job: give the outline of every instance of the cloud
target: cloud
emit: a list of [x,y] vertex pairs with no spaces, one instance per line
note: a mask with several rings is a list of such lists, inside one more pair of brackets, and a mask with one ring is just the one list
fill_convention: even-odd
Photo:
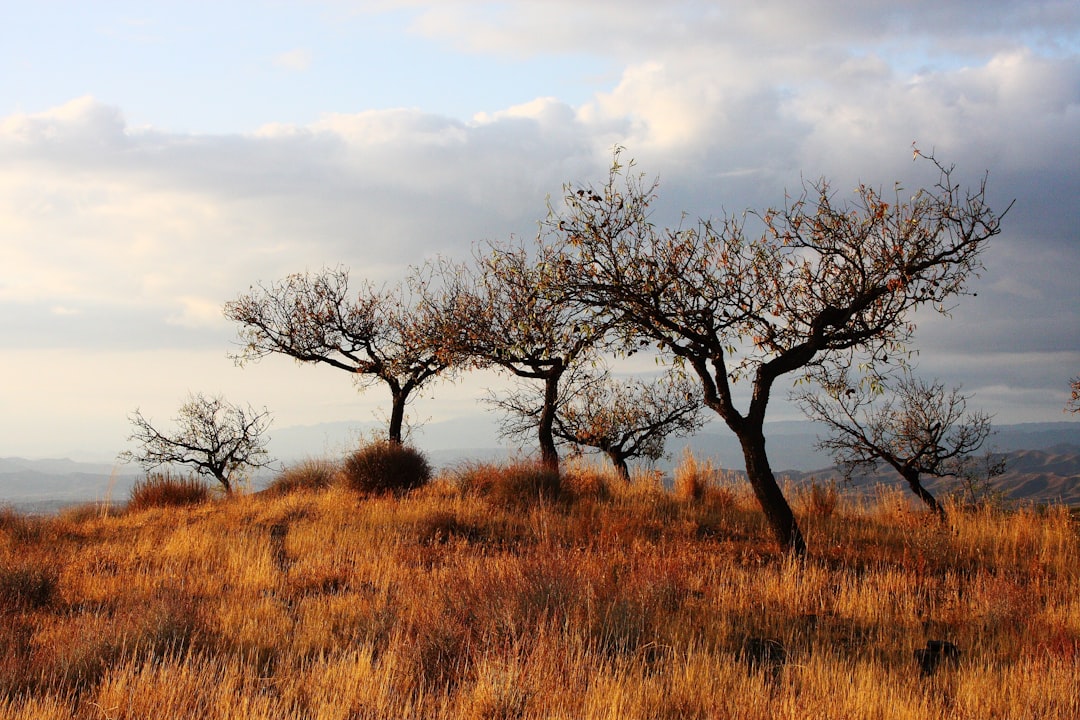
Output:
[[[658,224],[776,204],[805,180],[827,175],[842,197],[860,180],[887,188],[900,179],[909,189],[936,179],[924,164],[911,162],[911,141],[957,165],[957,179],[976,184],[987,170],[994,208],[1016,200],[974,286],[980,297],[962,298],[951,320],[921,316],[917,340],[928,368],[937,362],[971,389],[1023,387],[1031,392],[1026,418],[1051,407],[1058,380],[1077,374],[1080,248],[1074,199],[1079,195],[1080,60],[1075,39],[1080,22],[1076,3],[1034,2],[845,2],[840,6],[798,2],[598,2],[491,3],[450,0],[437,3],[383,3],[414,14],[414,31],[499,58],[533,54],[605,57],[616,70],[611,81],[584,102],[570,104],[554,90],[526,102],[457,119],[413,107],[344,112],[328,106],[317,120],[297,125],[274,118],[243,133],[200,135],[129,125],[123,107],[86,96],[37,112],[0,116],[0,352],[42,372],[70,372],[63,359],[97,352],[176,353],[181,347],[223,360],[234,337],[219,308],[253,283],[340,263],[377,282],[398,280],[406,267],[437,254],[465,257],[475,241],[535,233],[549,195],[557,197],[564,182],[602,180],[613,145],[622,144],[644,173],[661,178]],[[209,382],[211,369],[189,380],[170,360],[167,394],[174,399]],[[266,361],[259,372],[269,385],[298,372],[293,363]],[[98,360],[78,371],[88,383],[92,373],[136,372]],[[305,68],[311,58],[297,50],[278,57],[286,67]],[[342,404],[355,400],[343,379],[330,378]],[[300,407],[304,399],[275,397],[283,408]],[[39,349],[53,366],[26,360]]]
[[[918,175],[907,148],[914,136],[931,144],[975,181],[986,167],[1003,203],[1015,192],[1019,200],[1010,234],[1046,239],[1055,253],[1063,250],[1069,225],[1058,205],[1078,183],[1076,169],[1061,148],[1080,135],[1080,69],[1075,59],[1053,60],[1020,52],[993,58],[986,65],[903,80],[871,60],[836,69],[830,81],[786,90],[731,80],[692,59],[630,66],[616,87],[577,109],[547,97],[463,122],[412,108],[329,114],[311,125],[267,125],[246,135],[198,136],[128,128],[120,109],[85,97],[44,112],[0,119],[0,213],[5,227],[0,261],[21,271],[1,277],[0,300],[80,307],[80,303],[139,303],[169,323],[193,323],[252,282],[341,262],[383,281],[435,253],[464,254],[473,241],[530,231],[544,210],[544,198],[566,181],[599,178],[614,143],[625,144],[644,170],[662,177],[661,195],[670,215],[705,215],[780,202],[784,189],[797,190],[800,174],[837,176],[839,190],[861,180],[885,183]],[[192,298],[198,298],[204,310],[193,314]],[[1011,283],[1046,286],[1016,277]],[[1038,167],[1039,181],[1025,182]]]
[[[989,2],[920,0],[899,5],[888,0],[725,0],[679,0],[662,4],[646,0],[594,0],[588,3],[565,0],[530,3],[483,0],[450,0],[428,1],[404,0],[384,3],[382,7],[408,8],[414,15],[413,29],[420,34],[447,40],[466,50],[501,55],[588,53],[618,57],[623,63],[676,55],[705,48],[736,49],[750,61],[768,57],[787,63],[791,58],[885,46],[890,52],[909,55],[913,52],[941,60],[963,55],[986,56],[1023,42],[1053,51],[1074,52],[1080,13],[1075,4],[1058,0],[993,0]],[[804,70],[814,72],[817,68],[811,63]]]
[[[269,126],[249,135],[203,136],[131,130],[119,109],[85,97],[39,114],[11,116],[0,121],[0,266],[0,302],[16,317],[21,306],[61,306],[84,313],[84,327],[104,319],[90,309],[135,307],[160,319],[162,332],[142,335],[150,347],[173,325],[208,328],[212,310],[256,281],[274,279],[295,271],[343,263],[378,281],[395,281],[407,267],[435,253],[465,254],[474,241],[532,229],[548,192],[556,191],[568,172],[576,175],[593,160],[568,107],[545,102],[469,125],[411,109],[329,115],[309,126]],[[22,336],[26,342],[43,337],[37,332]],[[79,334],[91,343],[96,333]]]
[[293,72],[303,72],[309,70],[312,64],[312,57],[309,50],[302,48],[297,48],[277,55],[274,59],[274,65],[285,70]]

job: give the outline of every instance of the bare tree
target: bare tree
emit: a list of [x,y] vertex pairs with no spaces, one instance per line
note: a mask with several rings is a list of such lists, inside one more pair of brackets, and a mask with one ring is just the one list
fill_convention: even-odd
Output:
[[[576,296],[600,310],[629,337],[650,338],[661,350],[692,369],[700,379],[705,405],[714,410],[740,439],[749,481],[779,544],[797,554],[805,553],[805,540],[769,464],[763,425],[774,384],[781,376],[828,364],[848,365],[856,355],[871,366],[903,348],[914,333],[913,310],[926,304],[944,313],[948,300],[965,291],[968,281],[981,267],[979,258],[988,240],[1000,232],[1000,217],[985,203],[985,180],[973,191],[962,192],[952,179],[952,170],[917,152],[939,172],[935,186],[907,195],[898,185],[891,199],[862,184],[851,202],[838,202],[826,180],[806,186],[801,196],[764,213],[700,221],[697,226],[658,230],[649,219],[657,184],[646,182],[619,161],[619,151],[603,186],[567,187],[561,207],[553,208],[545,224],[547,242],[565,254]],[[736,408],[735,383],[750,381],[750,399],[746,410]],[[760,224],[760,234],[748,237],[743,228],[751,218]]]
[[449,301],[442,293],[430,291],[428,284],[418,276],[411,278],[408,286],[380,289],[365,281],[357,292],[350,292],[348,270],[340,267],[315,273],[294,274],[267,286],[259,284],[224,306],[225,315],[240,325],[238,332],[244,349],[233,357],[239,363],[257,361],[271,354],[283,354],[303,363],[322,363],[351,374],[361,389],[376,382],[387,385],[392,397],[388,434],[390,441],[401,445],[406,406],[419,389],[452,365],[452,358],[438,342],[431,324],[438,315],[438,304]]
[[161,466],[179,464],[193,466],[198,474],[211,476],[221,484],[226,493],[231,493],[238,476],[246,469],[269,468],[275,461],[268,456],[265,446],[268,439],[265,434],[271,423],[270,413],[264,408],[260,411],[235,405],[218,396],[208,398],[200,393],[192,396],[180,407],[178,416],[174,420],[177,429],[170,433],[158,430],[137,409],[130,418],[135,430],[128,439],[140,443],[139,449],[122,452],[120,458],[127,462],[136,462],[148,471]]
[[[639,457],[655,461],[664,456],[664,447],[668,436],[692,434],[703,426],[701,397],[696,385],[683,376],[676,374],[650,381],[634,378],[616,380],[606,371],[596,374],[583,365],[564,380],[553,423],[553,435],[557,441],[573,446],[577,451],[587,448],[603,452],[611,461],[620,477],[629,482],[628,460]],[[537,399],[535,386],[523,386],[515,392],[494,396],[491,402],[510,414],[502,429],[505,435],[518,437],[535,430],[542,405]]]
[[547,247],[513,241],[508,243],[490,244],[477,253],[474,266],[443,264],[441,268],[444,283],[459,301],[453,316],[438,332],[443,342],[453,346],[455,354],[470,357],[475,366],[501,368],[522,379],[539,382],[542,389],[535,406],[526,413],[535,419],[531,426],[536,430],[542,461],[547,467],[558,468],[559,459],[554,428],[561,380],[574,366],[583,361],[604,337],[606,327],[596,322],[592,308],[581,304],[567,291],[563,268]]
[[576,446],[594,448],[606,454],[622,479],[629,480],[628,460],[637,457],[655,461],[663,457],[666,440],[672,435],[689,435],[700,429],[704,423],[700,390],[689,379],[677,374],[651,381],[638,379],[614,380],[607,373],[581,384],[565,403],[561,404],[556,419],[556,436]]
[[[922,484],[922,476],[971,480],[977,471],[975,455],[992,433],[991,416],[984,412],[967,412],[967,398],[957,387],[947,391],[940,381],[927,382],[912,376],[905,368],[899,380],[891,384],[851,383],[845,372],[822,383],[823,394],[805,393],[798,398],[808,416],[827,425],[833,433],[818,443],[820,448],[830,451],[847,478],[860,471],[875,470],[882,463],[894,468],[906,482],[914,494],[944,520],[946,510]],[[1003,473],[1004,463],[988,458],[985,466],[987,477]]]

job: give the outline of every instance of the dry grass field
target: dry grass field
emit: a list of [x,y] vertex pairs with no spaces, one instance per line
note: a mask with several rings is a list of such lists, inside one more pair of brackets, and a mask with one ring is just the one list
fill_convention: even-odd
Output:
[[[128,509],[87,508],[47,519],[0,513],[0,717],[25,719],[268,718],[561,718],[572,719],[693,718],[1078,718],[1080,710],[1080,533],[1066,508],[964,511],[953,506],[949,526],[942,526],[896,491],[861,504],[824,488],[792,493],[811,549],[803,562],[779,554],[748,491],[690,463],[681,468],[674,493],[645,476],[629,487],[586,467],[569,467],[560,480],[528,466],[466,466],[404,495],[365,496],[332,481],[333,465],[315,462],[288,471],[274,491],[219,499],[183,496]],[[952,642],[961,654],[924,657],[922,668],[915,655],[931,640]]]

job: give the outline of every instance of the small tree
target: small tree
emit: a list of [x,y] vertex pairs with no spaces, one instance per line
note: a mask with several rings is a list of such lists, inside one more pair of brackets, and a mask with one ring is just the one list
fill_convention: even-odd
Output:
[[[962,192],[952,179],[952,170],[923,154],[939,173],[936,185],[907,196],[898,185],[892,198],[862,184],[851,203],[838,202],[826,180],[805,187],[803,195],[764,213],[701,221],[697,226],[658,230],[649,220],[657,186],[629,173],[617,153],[604,186],[567,187],[561,207],[553,208],[545,224],[548,243],[562,251],[576,298],[597,308],[629,338],[648,338],[699,376],[705,405],[717,413],[740,440],[749,481],[780,546],[797,554],[805,554],[805,542],[792,511],[772,471],[767,454],[764,421],[774,385],[783,376],[827,365],[850,365],[856,355],[869,364],[882,363],[906,346],[914,333],[913,310],[926,305],[943,312],[981,266],[979,258],[988,240],[1000,232],[1000,217],[985,202],[985,181],[974,191]],[[749,381],[749,401],[744,411],[736,405],[735,383]],[[759,221],[760,235],[748,236],[743,228],[751,217]]]
[[[875,387],[873,382],[850,383],[846,372],[823,382],[824,394],[803,394],[799,401],[808,416],[827,425],[833,433],[818,443],[820,448],[830,451],[846,478],[860,471],[874,470],[883,462],[897,471],[915,495],[944,520],[946,514],[944,508],[922,484],[922,476],[955,478],[971,486],[978,471],[974,457],[992,433],[991,418],[987,413],[966,411],[967,399],[957,387],[947,391],[942,383],[922,381],[905,370],[894,386]],[[1004,471],[1004,462],[992,460],[988,454],[985,468],[987,479]]]
[[605,335],[606,327],[597,323],[593,309],[580,303],[568,291],[559,259],[540,243],[531,248],[521,242],[487,245],[488,253],[476,257],[475,267],[445,264],[441,268],[445,284],[459,300],[455,314],[437,334],[456,355],[470,357],[475,366],[501,368],[520,378],[540,382],[542,389],[535,406],[526,413],[536,419],[531,425],[537,432],[542,464],[557,470],[559,459],[554,429],[561,380],[595,348]]
[[[664,445],[669,436],[695,433],[703,424],[700,393],[693,382],[678,374],[651,381],[638,379],[614,380],[608,372],[596,374],[583,371],[572,375],[562,391],[554,418],[553,433],[556,439],[579,450],[587,448],[603,452],[611,461],[620,477],[630,481],[628,460],[639,457],[654,461],[664,456]],[[538,421],[538,405],[533,388],[524,388],[515,393],[495,398],[492,402],[509,413],[511,417],[504,426],[504,434],[522,435],[534,429]]]
[[1080,413],[1080,376],[1073,378],[1070,382],[1071,395],[1069,401],[1066,403],[1065,410],[1072,413]]
[[430,292],[426,283],[414,277],[407,288],[378,289],[365,282],[357,293],[350,293],[348,270],[339,267],[315,273],[294,274],[267,286],[259,284],[224,307],[225,316],[238,323],[243,350],[232,357],[240,364],[274,354],[286,355],[302,363],[321,363],[352,374],[360,388],[379,381],[389,388],[392,398],[388,435],[390,442],[402,444],[405,407],[423,385],[450,367],[452,359],[438,342],[438,335],[429,324],[437,316],[436,307],[446,296]]
[[181,407],[174,421],[176,428],[171,434],[158,430],[137,409],[130,418],[134,428],[129,440],[139,442],[140,448],[120,453],[121,460],[139,463],[147,472],[157,467],[177,464],[193,466],[198,474],[211,476],[221,484],[226,493],[231,493],[237,479],[245,470],[270,467],[275,461],[268,456],[265,446],[268,439],[265,434],[271,423],[270,413],[264,408],[260,411],[235,405],[218,396],[208,398],[200,393],[192,396]]

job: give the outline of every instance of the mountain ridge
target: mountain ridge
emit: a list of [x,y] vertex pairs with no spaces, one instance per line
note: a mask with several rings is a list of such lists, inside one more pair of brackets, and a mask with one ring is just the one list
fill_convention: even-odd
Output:
[[[1043,501],[1059,500],[1071,504],[1080,504],[1080,421],[999,425],[989,444],[993,451],[1009,454],[1006,473],[995,480],[995,485],[1008,499]],[[50,511],[64,505],[124,498],[142,474],[137,466],[103,462],[82,462],[66,458],[29,459],[10,457],[0,458],[0,503],[32,511]],[[468,460],[495,461],[528,453],[511,445],[484,445],[484,439],[498,436],[498,418],[484,416],[429,424],[413,431],[412,441],[425,452],[436,467],[448,467]],[[813,447],[823,427],[807,421],[783,421],[766,425],[768,453],[776,474],[799,482],[840,477],[829,456]],[[271,451],[287,464],[309,457],[342,456],[362,438],[380,430],[381,424],[343,422],[284,428],[271,437],[278,441]],[[676,438],[668,443],[669,456],[656,467],[668,473],[686,448],[735,472],[742,471],[741,453],[736,437],[715,422],[692,438]],[[876,473],[853,483],[856,487],[898,481],[887,473]],[[933,481],[927,484],[940,490],[945,481]],[[255,477],[256,486],[266,479]]]

